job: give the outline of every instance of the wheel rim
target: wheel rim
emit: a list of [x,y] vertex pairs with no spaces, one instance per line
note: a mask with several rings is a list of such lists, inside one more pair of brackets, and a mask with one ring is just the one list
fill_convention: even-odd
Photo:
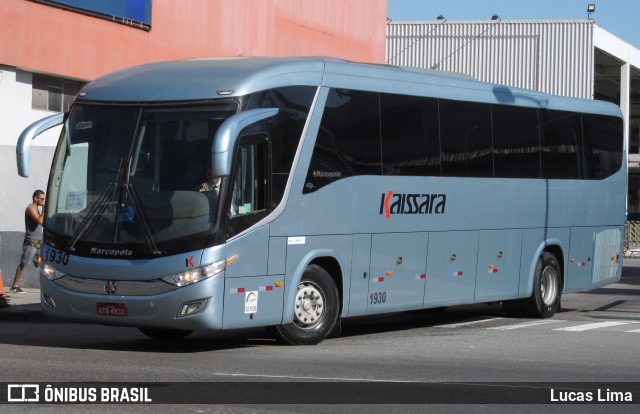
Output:
[[306,329],[311,329],[318,325],[322,320],[324,315],[324,307],[325,297],[323,292],[316,283],[308,282],[303,282],[298,285],[298,290],[296,295],[295,308],[295,314],[294,323],[301,328]]
[[552,305],[555,301],[557,295],[558,277],[558,273],[552,266],[548,266],[544,268],[542,273],[540,289],[541,289],[541,298],[546,306]]

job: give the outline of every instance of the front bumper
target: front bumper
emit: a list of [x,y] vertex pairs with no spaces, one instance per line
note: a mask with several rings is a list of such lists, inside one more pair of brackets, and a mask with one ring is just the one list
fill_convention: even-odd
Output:
[[[77,292],[69,289],[41,275],[40,279],[41,291],[41,303],[43,314],[47,319],[61,321],[139,327],[193,330],[202,329],[215,330],[222,329],[224,281],[224,271],[219,274],[188,286],[157,294],[129,296]],[[126,306],[126,316],[99,315],[97,308],[97,303],[118,304]],[[200,300],[207,300],[206,306],[200,312],[187,316],[177,317],[183,304]],[[47,296],[53,300],[44,300]]]

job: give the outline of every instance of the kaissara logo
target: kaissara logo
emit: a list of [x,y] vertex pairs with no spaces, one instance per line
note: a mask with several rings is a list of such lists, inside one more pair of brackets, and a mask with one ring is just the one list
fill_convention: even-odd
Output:
[[445,212],[446,200],[446,194],[401,193],[396,194],[392,189],[386,193],[382,193],[379,214],[384,214],[387,219],[391,219],[391,215],[404,214],[442,214]]

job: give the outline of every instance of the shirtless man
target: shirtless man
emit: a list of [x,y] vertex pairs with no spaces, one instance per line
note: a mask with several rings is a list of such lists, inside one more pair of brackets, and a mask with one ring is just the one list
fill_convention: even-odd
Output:
[[21,261],[16,270],[14,280],[10,291],[14,293],[25,293],[19,286],[19,282],[25,267],[28,262],[33,260],[35,266],[38,266],[38,254],[42,240],[43,230],[42,226],[44,215],[45,193],[41,190],[36,190],[33,194],[32,198],[33,202],[26,207],[25,212],[25,238],[23,244],[23,252],[21,257]]

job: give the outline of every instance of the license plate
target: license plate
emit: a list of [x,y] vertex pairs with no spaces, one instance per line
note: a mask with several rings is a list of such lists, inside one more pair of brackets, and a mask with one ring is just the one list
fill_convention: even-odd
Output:
[[113,316],[127,316],[126,304],[110,303],[97,303],[96,306],[98,315]]

